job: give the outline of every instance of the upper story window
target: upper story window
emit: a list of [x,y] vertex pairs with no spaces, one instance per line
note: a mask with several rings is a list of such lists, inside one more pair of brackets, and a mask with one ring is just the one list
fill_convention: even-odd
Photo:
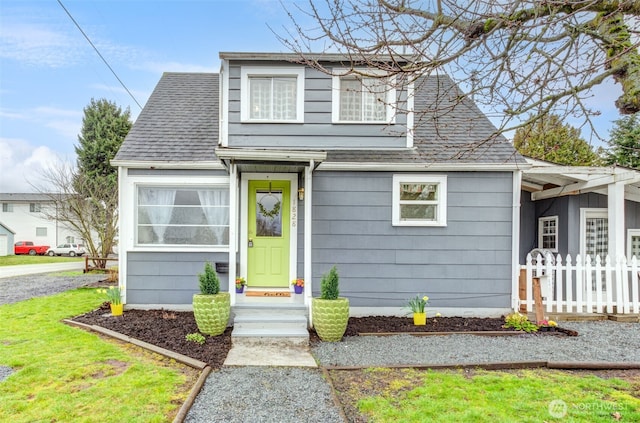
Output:
[[538,247],[541,248],[550,250],[554,252],[558,252],[558,216],[554,216],[550,217],[545,217],[539,218],[538,223]]
[[39,203],[30,203],[29,208],[30,206],[30,212],[33,213],[37,213],[41,212],[41,204]]
[[5,212],[13,212],[13,204],[11,203],[2,203],[2,211]]
[[269,122],[292,123],[302,123],[304,111],[304,68],[282,68],[242,67],[241,74],[241,121],[246,122]]
[[392,82],[389,78],[349,74],[342,76],[333,76],[333,84],[332,119],[334,123],[393,123],[393,106],[396,95]]
[[443,175],[393,175],[393,192],[392,225],[397,226],[446,226],[447,196],[447,178]]

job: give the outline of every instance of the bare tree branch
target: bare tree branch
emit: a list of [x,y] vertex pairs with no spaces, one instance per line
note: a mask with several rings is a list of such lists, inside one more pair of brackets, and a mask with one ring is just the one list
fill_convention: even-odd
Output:
[[[595,86],[612,79],[620,84],[623,94],[614,103],[622,115],[640,111],[640,60],[638,32],[640,25],[640,2],[636,0],[523,0],[504,2],[493,0],[462,2],[455,0],[310,0],[307,7],[296,5],[288,11],[295,29],[279,37],[285,46],[299,55],[301,62],[330,74],[334,70],[319,62],[308,51],[339,52],[349,60],[348,71],[364,73],[368,69],[381,70],[391,75],[409,74],[408,81],[415,81],[419,76],[445,72],[481,105],[505,117],[499,131],[508,131],[530,121],[531,116],[542,116],[551,112],[564,117],[582,117],[585,124],[591,125],[589,118],[599,113],[585,107],[584,100]],[[314,26],[304,27],[302,22],[311,18]]]

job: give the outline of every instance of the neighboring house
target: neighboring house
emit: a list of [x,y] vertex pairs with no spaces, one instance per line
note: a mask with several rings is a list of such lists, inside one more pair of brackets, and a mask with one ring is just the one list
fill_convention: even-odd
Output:
[[0,222],[0,257],[5,256],[12,255],[14,254],[13,249],[14,239],[15,232],[5,225]]
[[[340,277],[340,295],[350,298],[351,314],[402,314],[410,296],[429,295],[431,309],[451,314],[500,315],[518,306],[517,275],[519,270],[521,170],[529,166],[506,139],[494,135],[495,127],[446,75],[422,77],[417,83],[393,89],[382,79],[363,79],[353,76],[333,77],[295,62],[295,54],[221,53],[222,66],[219,74],[164,73],[113,162],[119,169],[120,221],[120,275],[129,307],[189,308],[205,261],[217,263],[223,290],[231,292],[233,304],[247,299],[234,293],[232,277],[245,276],[249,290],[263,288],[289,290],[292,278],[305,278],[304,304],[319,293],[321,276],[336,264]],[[317,60],[328,69],[344,69],[349,59],[338,55],[320,55]]]
[[[54,246],[64,242],[82,242],[82,238],[63,223],[55,219],[50,219],[46,216],[55,216],[55,204],[48,194],[30,193],[0,193],[0,221],[13,229],[15,241],[32,241],[40,245]],[[10,254],[14,254],[12,246]]]
[[598,167],[565,166],[528,158],[531,167],[523,171],[520,242],[520,262],[524,265],[527,253],[535,249],[562,255],[564,259],[569,253],[574,261],[579,253],[582,258],[588,255],[593,259],[598,255],[603,259],[608,255],[614,260],[621,255],[630,259],[634,255],[640,258],[640,171],[617,166]]

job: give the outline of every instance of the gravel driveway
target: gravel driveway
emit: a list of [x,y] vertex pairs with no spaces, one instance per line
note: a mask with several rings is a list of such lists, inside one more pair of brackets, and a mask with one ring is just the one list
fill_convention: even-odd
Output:
[[41,297],[51,295],[103,280],[107,277],[103,274],[93,274],[77,276],[57,276],[46,274],[35,274],[33,275],[16,276],[4,278],[0,278],[0,305],[13,303],[29,299],[35,297]]

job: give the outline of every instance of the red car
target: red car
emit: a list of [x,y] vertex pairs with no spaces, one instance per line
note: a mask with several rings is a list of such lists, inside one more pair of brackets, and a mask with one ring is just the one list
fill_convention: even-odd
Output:
[[20,241],[15,243],[14,248],[14,254],[17,255],[25,254],[32,255],[43,255],[51,248],[47,245],[36,245],[30,241]]

